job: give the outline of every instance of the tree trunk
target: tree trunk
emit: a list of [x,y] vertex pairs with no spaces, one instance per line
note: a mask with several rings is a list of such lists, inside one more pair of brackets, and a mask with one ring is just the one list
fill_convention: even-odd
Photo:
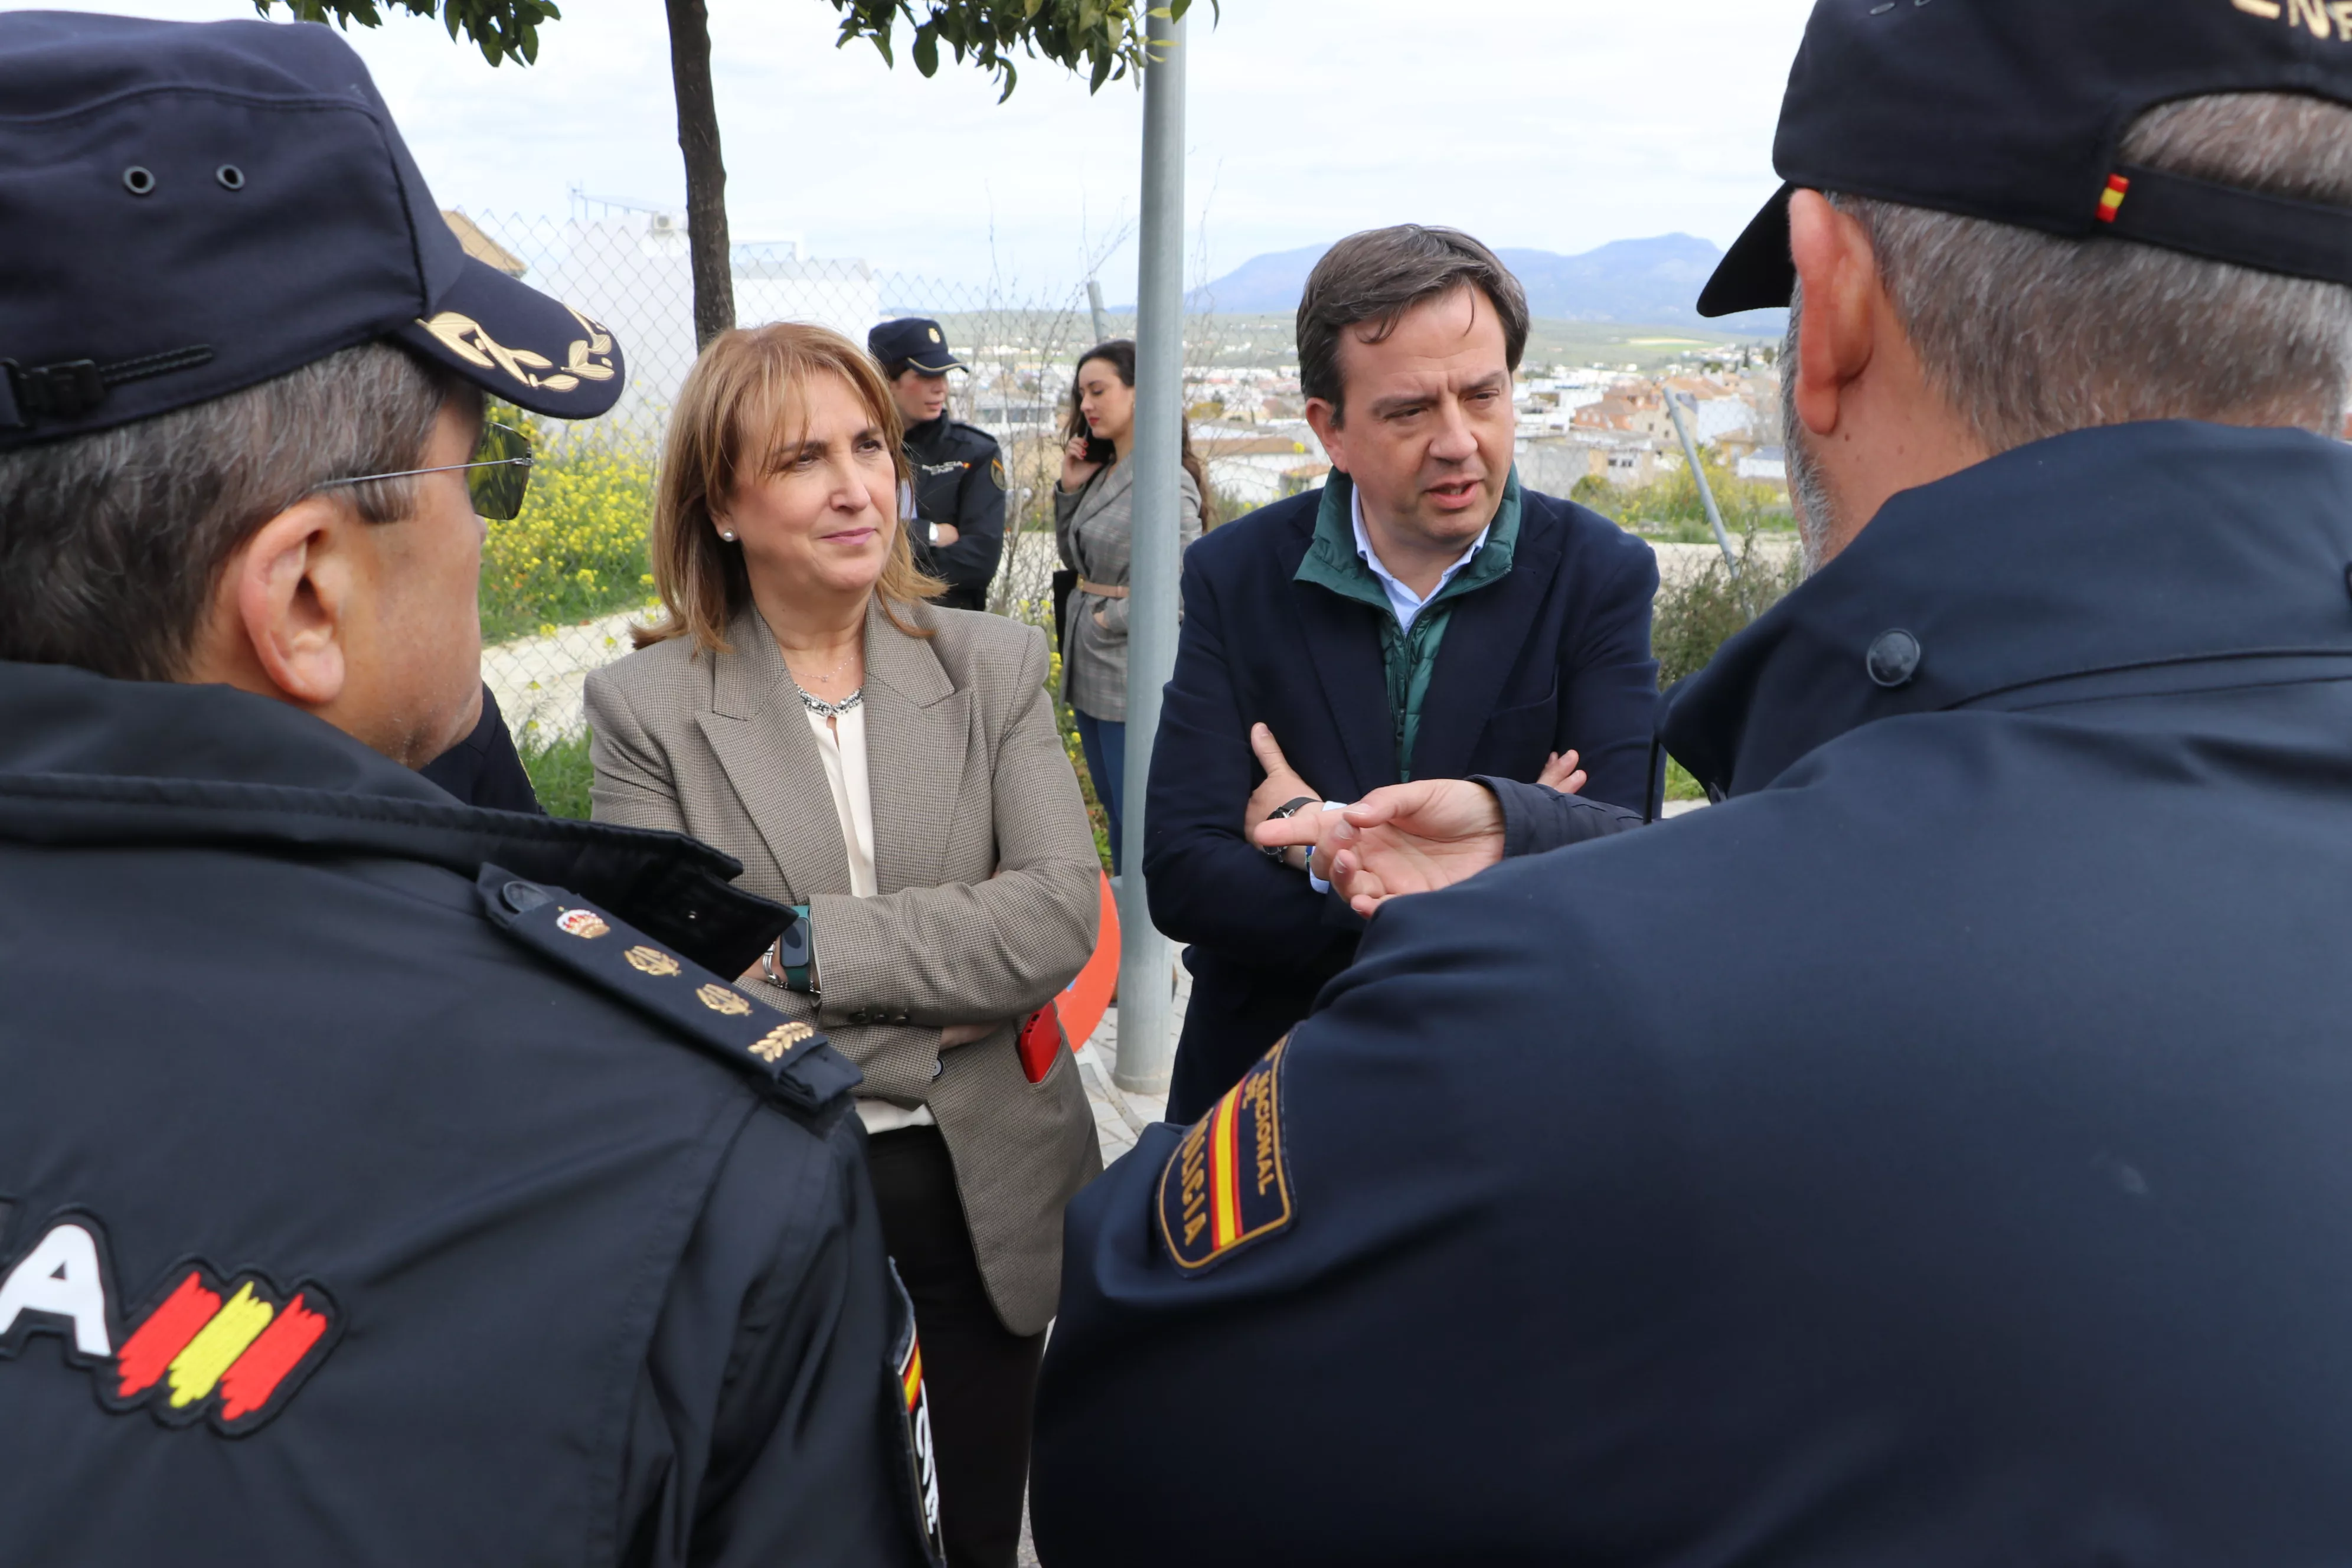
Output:
[[694,321],[698,350],[735,324],[730,246],[725,205],[725,176],[710,68],[710,47],[705,0],[666,0],[679,141],[685,164],[694,304]]

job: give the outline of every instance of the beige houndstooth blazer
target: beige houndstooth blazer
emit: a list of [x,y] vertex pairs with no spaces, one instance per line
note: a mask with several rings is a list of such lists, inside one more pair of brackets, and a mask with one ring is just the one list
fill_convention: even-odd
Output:
[[[1054,997],[1086,963],[1097,937],[1099,865],[1079,792],[1045,690],[1049,655],[1043,632],[1003,617],[923,605],[911,612],[936,635],[910,638],[872,608],[866,631],[866,721],[877,897],[852,897],[846,852],[816,742],[772,635],[749,607],[728,628],[729,653],[696,656],[686,637],[654,645],[587,678],[596,820],[689,833],[743,862],[742,887],[780,901],[810,905],[823,1002],[755,983],[745,988],[824,1031],[866,1075],[861,1092],[931,1109],[951,1156],[980,1265],[999,1318],[1015,1334],[1041,1331],[1055,1310],[1065,1204],[1101,1168],[1095,1128],[1075,1063],[1066,1051],[1042,1083],[1030,1085],[1017,1058],[1015,1022]],[[942,1026],[1005,1019],[987,1038],[941,1053]]]

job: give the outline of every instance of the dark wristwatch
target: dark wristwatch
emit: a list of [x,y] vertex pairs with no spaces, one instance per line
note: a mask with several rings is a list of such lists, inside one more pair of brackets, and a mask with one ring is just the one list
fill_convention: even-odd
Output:
[[[1291,800],[1269,814],[1264,820],[1267,822],[1293,817],[1301,810],[1318,803],[1313,796],[1301,796]],[[1286,847],[1258,846],[1260,853],[1277,863],[1286,864]]]
[[768,981],[798,993],[814,994],[816,990],[813,943],[808,905],[793,905],[793,910],[797,919],[777,938],[765,958],[763,966]]

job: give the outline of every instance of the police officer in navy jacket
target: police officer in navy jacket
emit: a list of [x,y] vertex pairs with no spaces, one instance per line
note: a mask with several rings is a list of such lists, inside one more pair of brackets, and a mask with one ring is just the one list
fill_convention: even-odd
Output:
[[1328,484],[1212,531],[1184,555],[1182,633],[1153,752],[1144,858],[1155,925],[1183,942],[1194,983],[1174,1068],[1169,1114],[1196,1117],[1308,1009],[1318,989],[1351,961],[1363,923],[1303,858],[1268,859],[1245,835],[1275,813],[1312,824],[1327,801],[1350,802],[1397,780],[1492,773],[1527,782],[1571,780],[1580,754],[1586,795],[1637,809],[1646,801],[1656,698],[1648,628],[1657,574],[1651,549],[1595,512],[1522,488],[1512,462],[1513,380],[1528,328],[1521,287],[1486,247],[1457,231],[1409,225],[1349,237],[1319,261],[1303,294],[1297,328],[1309,413],[1336,465]]
[[[2352,1086],[2345,892],[2352,879],[2352,453],[2338,440],[2352,357],[2352,47],[2310,7],[2132,0],[1822,3],[1792,75],[1776,155],[1789,184],[1709,286],[1717,311],[1802,300],[1786,366],[1793,474],[1815,574],[1676,693],[1664,741],[1722,804],[1387,901],[1321,1006],[1197,1126],[1159,1128],[1072,1205],[1065,1292],[1042,1392],[1032,1506],[1045,1561],[1150,1563],[2310,1564],[2351,1559]],[[1371,821],[1356,846],[1405,884],[1404,858]]]
[[470,807],[415,772],[476,726],[480,515],[512,517],[529,477],[527,442],[482,420],[485,391],[553,419],[603,413],[623,384],[621,349],[599,324],[463,256],[350,47],[325,26],[244,21],[200,26],[20,11],[0,23],[0,1558],[13,1563],[924,1563],[933,1524],[919,1345],[885,1258],[845,1062],[819,1037],[727,984],[792,917],[730,886],[734,862],[688,839]]
[[868,351],[881,365],[906,425],[904,443],[914,477],[914,521],[910,531],[920,567],[950,584],[937,602],[950,607],[983,612],[1003,554],[1008,480],[1000,446],[986,431],[950,417],[947,410],[947,374],[968,367],[950,352],[938,321],[910,316],[879,323],[868,331]]

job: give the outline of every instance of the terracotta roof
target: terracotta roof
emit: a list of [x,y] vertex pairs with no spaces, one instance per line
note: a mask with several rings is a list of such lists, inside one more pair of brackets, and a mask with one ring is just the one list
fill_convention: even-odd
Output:
[[443,209],[442,216],[467,255],[511,277],[520,278],[527,270],[527,264],[491,239],[469,218],[459,210]]

